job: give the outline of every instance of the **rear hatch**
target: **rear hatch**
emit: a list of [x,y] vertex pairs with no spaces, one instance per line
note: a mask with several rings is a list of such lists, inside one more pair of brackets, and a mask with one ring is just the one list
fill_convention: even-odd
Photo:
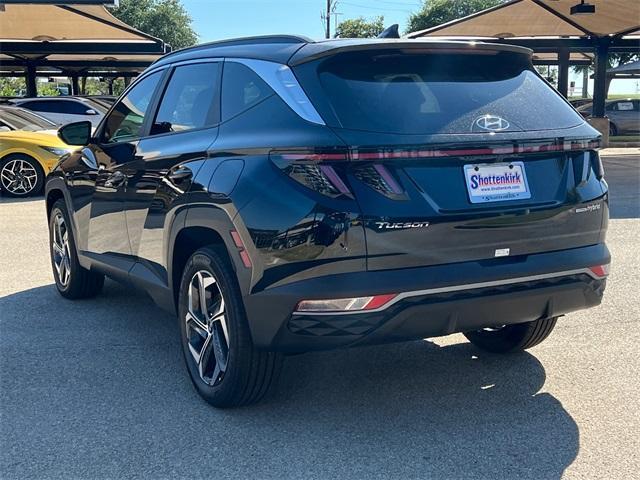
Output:
[[327,123],[347,145],[349,163],[336,167],[362,210],[369,270],[429,265],[523,255],[595,244],[602,240],[605,189],[596,148],[598,133],[586,124],[578,113],[533,70],[528,53],[516,50],[448,48],[431,49],[426,46],[420,49],[391,48],[343,51],[294,66],[294,70],[313,103]]

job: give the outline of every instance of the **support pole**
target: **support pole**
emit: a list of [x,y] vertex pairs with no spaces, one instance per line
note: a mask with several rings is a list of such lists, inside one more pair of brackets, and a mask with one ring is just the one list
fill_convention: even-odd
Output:
[[607,85],[606,72],[608,64],[608,56],[610,43],[608,38],[600,38],[596,47],[595,68],[594,89],[592,113],[589,123],[602,134],[601,147],[607,147],[609,142],[609,119],[605,117],[605,103],[607,92]]
[[609,43],[608,39],[600,39],[596,48],[595,67],[594,89],[593,102],[593,117],[604,117],[605,112],[606,88],[607,84],[606,79],[606,73],[608,62]]
[[37,95],[36,69],[35,65],[30,65],[28,64],[26,68],[26,93],[27,97],[36,97]]
[[71,77],[72,91],[72,95],[79,95],[80,93],[79,82],[79,78],[78,74],[72,74]]
[[558,90],[566,99],[568,95],[569,73],[569,66],[570,54],[568,49],[564,48],[558,51]]

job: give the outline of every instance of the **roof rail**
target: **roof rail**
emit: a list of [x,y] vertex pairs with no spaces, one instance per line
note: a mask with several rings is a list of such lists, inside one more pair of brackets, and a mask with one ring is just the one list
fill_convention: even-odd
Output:
[[223,46],[249,45],[254,44],[285,43],[291,43],[295,44],[300,43],[312,43],[315,41],[305,36],[297,35],[264,35],[262,36],[253,36],[214,41],[201,44],[176,50],[164,56],[160,59],[156,61],[163,60],[168,57],[172,57],[176,54],[184,53],[190,51],[202,50],[214,47]]

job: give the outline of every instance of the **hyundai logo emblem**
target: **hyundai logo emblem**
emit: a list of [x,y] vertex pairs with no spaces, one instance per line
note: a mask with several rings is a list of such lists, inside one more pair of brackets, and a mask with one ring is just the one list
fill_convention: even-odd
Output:
[[475,125],[480,128],[484,130],[491,131],[500,131],[508,129],[510,125],[509,122],[501,117],[492,115],[485,115],[475,120]]

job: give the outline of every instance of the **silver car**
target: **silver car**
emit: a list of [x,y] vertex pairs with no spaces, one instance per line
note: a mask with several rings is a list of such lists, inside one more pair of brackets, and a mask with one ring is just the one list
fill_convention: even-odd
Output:
[[[618,99],[616,100],[609,100],[605,102],[605,115],[610,119],[610,136],[640,133],[640,100],[636,99]],[[580,107],[577,109],[585,118],[589,118],[592,114],[592,103]]]
[[59,125],[81,121],[90,121],[95,129],[103,117],[107,110],[104,106],[89,99],[78,97],[69,97],[62,96],[56,97],[18,98],[9,100],[10,104],[24,108],[35,112]]

